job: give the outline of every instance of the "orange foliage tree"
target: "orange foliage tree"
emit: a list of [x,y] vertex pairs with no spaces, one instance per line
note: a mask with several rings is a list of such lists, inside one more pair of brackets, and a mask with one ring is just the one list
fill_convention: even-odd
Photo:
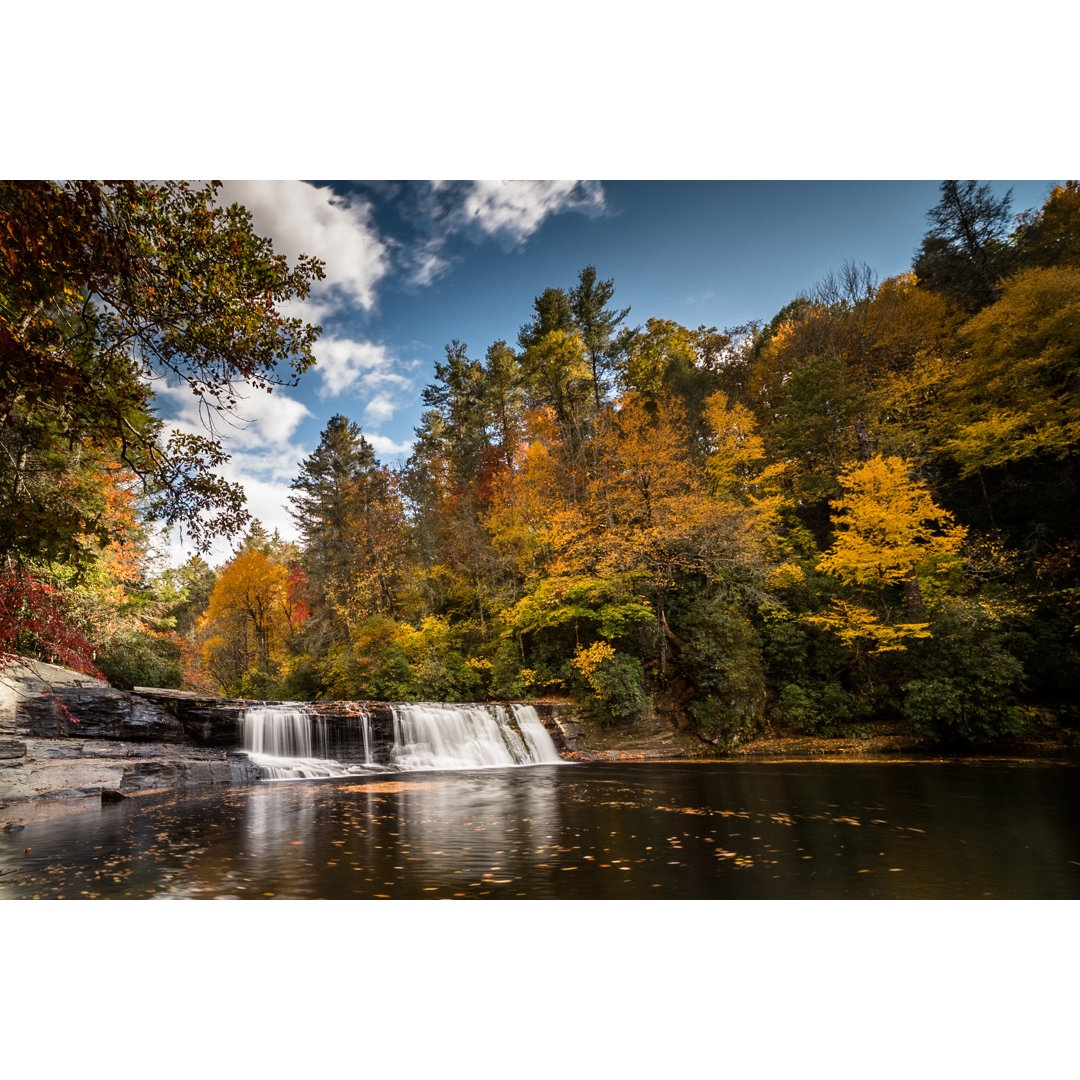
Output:
[[306,609],[298,600],[295,585],[291,588],[288,569],[259,549],[250,549],[237,555],[220,573],[199,628],[203,641],[203,664],[222,690],[230,694],[259,689],[278,675],[288,646],[306,617]]

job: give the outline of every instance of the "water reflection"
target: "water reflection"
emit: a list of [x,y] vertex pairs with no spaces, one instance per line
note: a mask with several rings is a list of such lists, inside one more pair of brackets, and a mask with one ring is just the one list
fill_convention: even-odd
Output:
[[1080,895],[1080,808],[1072,765],[841,764],[679,764],[554,766],[271,784],[191,796],[150,796],[54,816],[27,811],[26,829],[0,835],[0,897],[589,898],[1074,898]]

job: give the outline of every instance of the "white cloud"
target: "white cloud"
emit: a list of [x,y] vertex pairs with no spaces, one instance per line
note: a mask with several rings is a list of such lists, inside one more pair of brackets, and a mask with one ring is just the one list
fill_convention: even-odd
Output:
[[238,202],[251,211],[255,232],[273,240],[275,250],[294,261],[301,253],[316,256],[325,262],[326,279],[313,287],[311,300],[303,307],[303,317],[312,321],[318,320],[339,306],[356,304],[369,311],[376,303],[376,285],[390,270],[389,250],[372,223],[372,205],[360,196],[340,196],[330,189],[295,180],[277,181],[226,181],[220,197],[227,203]]
[[[271,532],[276,528],[285,539],[295,539],[298,534],[287,508],[291,482],[298,474],[299,464],[307,452],[292,440],[301,422],[312,414],[304,404],[279,391],[271,394],[241,383],[236,389],[238,401],[234,415],[225,419],[214,410],[215,431],[231,458],[219,469],[219,475],[227,481],[242,484],[246,494],[248,511]],[[207,434],[198,399],[184,386],[156,386],[155,390],[159,405],[164,406],[166,435],[173,430],[202,435]],[[189,548],[174,536],[162,541],[167,555],[174,562],[183,561]],[[207,559],[216,565],[230,556],[230,547],[221,539]]]
[[518,247],[531,237],[550,216],[571,211],[595,217],[608,211],[601,182],[575,180],[503,181],[482,180],[465,182],[431,181],[415,188],[416,209],[421,229],[428,236],[409,254],[411,283],[425,287],[451,266],[454,260],[445,256],[442,252],[452,235],[468,236],[477,243],[493,239],[508,249]]
[[428,285],[447,269],[450,263],[439,254],[437,250],[442,241],[438,241],[424,246],[413,254],[414,264],[410,279],[413,284],[420,286]]
[[604,189],[597,181],[552,180],[548,181],[473,181],[458,215],[464,223],[473,225],[487,235],[503,239],[513,245],[520,244],[538,230],[548,216],[572,210],[594,216],[605,211]]
[[245,424],[235,430],[233,437],[237,445],[245,448],[252,447],[280,446],[288,441],[304,419],[313,415],[304,404],[278,392],[273,395],[254,390],[250,395],[240,400],[236,408],[236,414]]
[[380,456],[384,458],[400,454],[408,454],[411,450],[414,443],[411,439],[397,444],[387,437],[377,434],[364,432],[364,436]]
[[367,403],[364,414],[365,421],[376,424],[391,419],[398,407],[396,403],[392,401],[384,394],[378,394]]
[[356,387],[371,390],[381,386],[393,385],[403,390],[411,388],[411,380],[397,372],[400,363],[383,345],[365,341],[357,341],[345,338],[323,337],[315,345],[313,350],[317,359],[316,371],[323,380],[318,395],[324,398],[341,394]]

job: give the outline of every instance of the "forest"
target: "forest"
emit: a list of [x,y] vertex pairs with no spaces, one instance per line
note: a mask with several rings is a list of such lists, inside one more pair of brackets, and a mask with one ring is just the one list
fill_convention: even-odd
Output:
[[[244,207],[219,205],[213,184],[0,182],[0,665],[24,655],[103,675],[116,686],[153,685],[269,700],[575,700],[588,715],[617,728],[657,711],[721,751],[766,730],[825,736],[859,733],[880,722],[942,744],[979,745],[1080,727],[1080,182],[1056,186],[1043,205],[1020,213],[977,181],[945,181],[908,273],[880,281],[870,267],[846,263],[760,324],[693,328],[619,307],[616,284],[591,267],[524,300],[517,340],[448,344],[427,388],[411,454],[398,468],[381,463],[355,420],[335,415],[296,472],[289,504],[300,539],[287,541],[248,516],[241,491],[218,475],[228,451],[222,433],[240,380],[263,389],[294,385],[311,366],[318,329],[280,312],[323,275],[317,257],[289,263],[255,233]],[[204,406],[206,436],[169,433],[154,408],[154,384],[185,385]],[[181,530],[197,552],[183,566],[162,568],[152,546],[156,524]],[[233,537],[233,556],[215,569],[203,557],[216,537]]]

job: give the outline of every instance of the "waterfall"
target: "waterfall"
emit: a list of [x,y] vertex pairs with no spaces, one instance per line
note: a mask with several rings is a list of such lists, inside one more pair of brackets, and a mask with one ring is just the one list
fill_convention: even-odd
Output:
[[482,706],[460,706],[425,704],[394,706],[394,745],[391,758],[394,765],[404,771],[423,769],[461,769],[473,767],[505,766],[528,763],[530,758],[521,735],[508,724],[506,708],[497,705],[490,711]]
[[425,703],[392,706],[393,720],[393,745],[390,755],[391,765],[403,771],[426,769],[460,769],[553,763],[562,761],[553,742],[532,706],[514,705],[508,709],[501,705],[454,705]]
[[[369,770],[356,764],[345,764],[328,756],[331,743],[329,728],[325,717],[318,716],[314,725],[312,714],[302,707],[282,705],[248,708],[242,716],[243,746],[249,757],[258,767],[262,779],[291,779],[354,775]],[[370,764],[369,718],[363,713],[356,718],[348,717],[348,724],[358,721],[362,731],[365,764]]]
[[259,769],[262,779],[291,779],[357,775],[380,771],[446,770],[517,766],[561,762],[558,752],[532,705],[455,705],[426,703],[393,705],[381,711],[380,730],[374,730],[372,717],[365,710],[331,719],[296,705],[259,706],[246,709],[241,719],[244,750]]
[[511,706],[520,731],[530,747],[533,761],[541,763],[560,763],[561,759],[551,737],[546,730],[533,706],[516,704]]
[[293,758],[311,758],[313,746],[311,716],[305,709],[283,706],[250,708],[246,710],[242,719],[244,731],[244,746],[249,752],[262,756]]

